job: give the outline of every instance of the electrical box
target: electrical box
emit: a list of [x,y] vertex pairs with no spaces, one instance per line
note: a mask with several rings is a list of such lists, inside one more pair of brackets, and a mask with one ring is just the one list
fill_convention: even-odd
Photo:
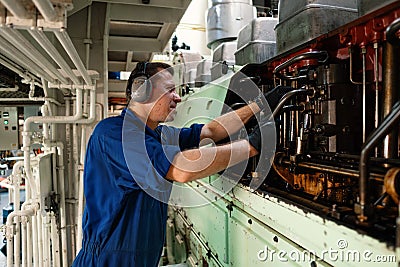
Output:
[[35,180],[40,197],[40,205],[43,212],[46,210],[50,209],[50,203],[49,198],[53,189],[53,184],[52,180],[53,174],[53,168],[52,159],[53,153],[47,154],[40,154],[36,156],[37,161],[38,163],[32,165],[32,173]]
[[18,137],[19,133],[18,128],[18,113],[16,107],[0,107],[0,144],[0,150],[11,150],[18,149],[19,144],[18,143]]
[[[40,106],[25,106],[24,109],[24,119],[25,121],[28,117],[37,116],[41,116]],[[30,131],[34,134],[38,134],[41,135],[43,130],[42,127],[43,124],[41,123],[31,123],[30,127]]]

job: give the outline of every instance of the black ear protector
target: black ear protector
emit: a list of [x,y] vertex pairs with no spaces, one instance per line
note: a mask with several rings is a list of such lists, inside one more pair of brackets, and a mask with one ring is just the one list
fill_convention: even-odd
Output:
[[138,70],[131,78],[132,83],[130,84],[131,88],[131,99],[132,99],[137,102],[145,102],[150,99],[152,88],[152,86],[149,75],[146,73],[146,69],[148,62],[139,62],[137,66],[137,70]]

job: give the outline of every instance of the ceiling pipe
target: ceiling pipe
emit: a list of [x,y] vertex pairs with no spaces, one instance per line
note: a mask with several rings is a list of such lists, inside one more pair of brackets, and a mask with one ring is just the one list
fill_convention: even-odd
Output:
[[33,59],[40,67],[55,79],[56,79],[63,83],[68,84],[68,82],[66,78],[62,76],[62,75],[39,51],[24,37],[23,37],[21,33],[14,29],[7,27],[0,27],[0,34],[6,39],[10,42],[16,47],[25,55],[29,58]]
[[31,34],[31,35],[44,49],[49,55],[60,67],[68,76],[73,82],[75,84],[81,84],[81,83],[78,78],[73,72],[66,61],[63,58],[54,46],[49,40],[41,29],[31,29],[27,31]]
[[21,19],[24,19],[29,18],[29,14],[27,10],[24,7],[20,0],[1,0],[0,2],[15,16]]
[[57,20],[57,15],[52,3],[48,0],[32,0],[32,1],[35,5],[46,21],[50,21],[53,22]]
[[60,31],[56,31],[54,32],[57,38],[64,48],[67,53],[68,54],[80,73],[87,85],[93,85],[92,81],[77,52],[66,30],[67,29],[61,29]]
[[0,64],[4,65],[6,67],[12,71],[16,73],[24,79],[28,81],[32,80],[36,80],[34,78],[29,76],[29,75],[19,68],[19,66],[14,65],[6,60],[0,56]]
[[11,60],[15,62],[19,65],[28,70],[32,71],[33,74],[37,76],[42,77],[49,81],[53,83],[55,82],[55,79],[52,77],[42,69],[33,61],[27,57],[23,56],[18,49],[13,46],[7,41],[4,38],[0,37],[0,49],[1,53]]

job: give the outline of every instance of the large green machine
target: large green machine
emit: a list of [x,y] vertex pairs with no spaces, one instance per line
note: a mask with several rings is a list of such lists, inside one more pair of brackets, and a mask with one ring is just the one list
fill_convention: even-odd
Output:
[[[371,266],[399,266],[400,228],[399,204],[400,186],[400,157],[399,142],[400,102],[399,58],[400,5],[399,1],[337,1],[307,1],[279,0],[279,22],[275,28],[278,52],[275,56],[258,60],[269,41],[249,40],[249,37],[260,36],[267,31],[263,19],[258,19],[239,33],[248,43],[239,45],[234,57],[244,66],[228,73],[188,94],[179,106],[177,118],[172,124],[181,127],[195,122],[206,123],[242,101],[229,88],[252,80],[262,93],[272,94],[278,88],[287,88],[287,92],[272,111],[276,129],[276,149],[271,169],[262,184],[252,187],[252,183],[259,175],[254,167],[258,160],[252,158],[242,174],[229,171],[183,185],[186,199],[190,203],[202,203],[198,205],[183,205],[180,201],[170,203],[165,256],[169,263],[185,263],[191,266]],[[228,50],[214,50],[214,56]],[[241,91],[246,101],[252,98]],[[245,78],[237,78],[239,71]],[[239,183],[232,177],[239,176]],[[341,26],[336,24],[341,19]]]
[[[234,185],[230,179],[217,175],[185,184],[195,199],[203,198],[203,205],[195,207],[183,207],[170,205],[167,227],[166,253],[169,263],[185,262],[190,266],[356,266],[397,266],[395,250],[384,241],[379,240],[334,220],[330,220],[316,213],[311,209],[296,202],[296,196],[286,199],[282,198],[280,194],[274,194],[273,188],[263,188],[255,191],[243,184]],[[186,96],[178,109],[178,115],[172,124],[181,127],[196,123],[206,123],[221,114],[232,73],[230,73]],[[325,207],[314,202],[315,208],[326,211]],[[226,187],[233,188],[225,195]],[[185,197],[190,199],[190,194],[186,190]]]

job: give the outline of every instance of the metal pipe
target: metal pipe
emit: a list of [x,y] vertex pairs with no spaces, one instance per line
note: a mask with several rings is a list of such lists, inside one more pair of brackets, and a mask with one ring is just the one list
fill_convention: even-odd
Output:
[[362,138],[364,144],[366,137],[366,112],[366,49],[364,46],[362,49]]
[[54,267],[55,266],[61,266],[60,253],[59,242],[58,229],[55,216],[53,212],[51,212],[51,213],[51,238],[52,258]]
[[350,80],[353,84],[358,85],[364,84],[361,82],[354,81],[353,76],[353,53],[354,51],[352,47],[349,47],[349,63],[350,67],[349,65],[350,70],[349,72]]
[[80,73],[88,86],[93,84],[90,77],[81,60],[69,36],[66,31],[66,29],[61,29],[60,31],[56,31],[54,32],[57,38],[64,48],[67,53],[68,54]]
[[[345,168],[322,164],[310,162],[300,162],[296,164],[296,166],[297,167],[303,168],[311,170],[317,170],[321,172],[325,172],[334,174],[347,176],[350,177],[357,178],[361,175],[359,175],[359,171]],[[383,182],[384,180],[384,174],[372,173],[369,176],[375,180]],[[294,164],[289,160],[283,160],[280,162],[286,166],[291,166]]]
[[73,72],[66,61],[63,58],[54,46],[49,40],[46,36],[42,29],[31,28],[31,29],[27,31],[29,32],[32,37],[40,44],[49,55],[59,66],[68,76],[73,82],[75,84],[80,84],[79,80]]
[[1,0],[0,2],[15,16],[18,18],[22,19],[26,19],[29,18],[29,14],[27,10],[25,8],[21,0]]
[[49,237],[50,225],[50,218],[46,211],[46,215],[44,217],[43,215],[42,224],[42,228],[43,248],[43,266],[46,267],[50,267],[50,248],[51,244],[49,240],[50,236]]
[[275,118],[279,113],[281,109],[290,98],[296,95],[311,95],[315,92],[313,90],[309,89],[297,89],[287,93],[283,96],[274,110],[272,114],[272,117]]
[[4,38],[0,37],[0,50],[1,48],[3,54],[11,60],[16,62],[19,65],[23,67],[28,70],[32,70],[33,74],[38,75],[36,76],[42,77],[49,81],[54,82],[55,82],[54,78],[45,72],[33,61],[30,58],[22,56],[19,50],[12,45],[6,40]]
[[[373,46],[374,48],[374,66],[375,86],[375,106],[374,123],[374,127],[377,128],[379,124],[379,77],[379,68],[378,55],[379,57],[378,51],[379,53],[378,49],[379,47],[377,42],[374,42]],[[378,155],[378,148],[376,148],[375,151],[375,157],[379,156]]]
[[34,97],[35,89],[35,85],[33,81],[31,82],[30,89],[28,96],[30,100],[35,101],[44,101],[45,103],[44,105],[48,106],[50,101],[52,103],[53,103],[58,106],[62,106],[62,104],[53,98],[47,97],[47,90],[48,90],[46,82],[43,77],[42,80],[42,87],[45,94],[45,97]]
[[391,131],[393,127],[397,126],[400,119],[400,101],[394,105],[392,110],[386,117],[381,124],[377,129],[373,131],[364,144],[361,151],[359,167],[360,175],[360,182],[359,186],[360,190],[359,210],[358,210],[360,222],[368,219],[365,213],[366,206],[370,203],[367,195],[368,175],[368,163],[369,155],[372,149]]
[[304,78],[308,78],[307,77],[306,75],[300,76],[290,76],[281,74],[280,71],[285,69],[297,62],[304,60],[317,59],[319,64],[323,64],[327,62],[329,56],[327,51],[314,51],[310,52],[306,52],[302,54],[293,57],[283,63],[279,65],[274,69],[273,74],[277,77],[284,80],[295,80]]
[[8,62],[0,56],[0,64],[4,65],[6,67],[16,73],[21,77],[26,80],[29,81],[33,79],[35,78],[29,76],[28,74],[24,72],[16,66],[15,67],[12,63]]
[[379,74],[378,49],[378,44],[376,41],[373,46],[374,46],[375,55],[374,62],[375,83],[375,125],[374,123],[375,128],[377,128],[379,124],[379,81]]
[[[72,127],[73,149],[72,148],[73,156],[73,178],[74,190],[73,197],[79,201],[79,185],[80,181],[79,172],[79,154],[78,149],[79,151],[79,146],[78,141],[79,143],[78,134],[78,125],[73,123]],[[76,246],[73,248],[72,255],[76,255],[77,249],[76,249],[79,245],[78,234],[76,234],[74,236]],[[79,220],[79,203],[74,207],[75,211],[75,216],[74,221],[77,223]],[[77,229],[77,233],[81,230]]]
[[87,9],[88,15],[87,13],[86,38],[85,42],[86,54],[86,62],[85,60],[86,69],[89,69],[90,57],[90,48],[91,40],[90,42],[91,32],[91,23],[92,11],[92,7],[90,4]]
[[[79,183],[78,184],[78,198],[77,221],[76,219],[77,224],[76,247],[76,256],[82,247],[82,220],[84,205],[84,199],[83,176],[84,160],[86,152],[86,126],[82,124],[81,131],[81,141],[78,170]],[[83,115],[87,114],[87,91],[85,91],[84,96]]]
[[22,248],[21,250],[22,254],[22,267],[26,267],[27,261],[27,246],[28,242],[27,237],[27,220],[22,219],[21,221],[22,227],[21,225],[21,230]]
[[20,33],[15,29],[4,27],[0,27],[0,33],[5,39],[11,43],[23,53],[26,57],[31,59],[47,73],[54,79],[57,79],[66,85],[68,82],[54,66]]
[[36,224],[37,243],[36,244],[34,243],[37,247],[38,255],[37,256],[38,261],[38,265],[36,266],[40,267],[44,266],[43,261],[43,254],[44,250],[43,243],[42,224],[42,215],[41,215],[43,211],[41,210],[39,210],[36,215],[33,219],[34,220],[36,219],[37,226]]
[[32,0],[32,1],[40,12],[46,21],[50,21],[53,22],[57,20],[57,15],[52,3],[48,0]]
[[33,199],[36,199],[37,193],[37,188],[36,183],[33,178],[32,173],[30,169],[30,155],[31,133],[30,131],[31,123],[72,123],[82,118],[82,90],[77,89],[76,93],[77,95],[77,101],[79,101],[79,104],[77,104],[76,113],[74,116],[68,116],[70,117],[62,116],[47,116],[49,117],[34,116],[30,117],[25,120],[23,134],[22,132],[23,138],[23,145],[22,149],[24,152],[24,165],[26,173],[26,177],[32,189],[33,195]]
[[[31,222],[28,221],[26,225],[26,242],[27,246],[26,253],[26,265],[29,267],[33,266],[32,265],[32,256],[33,252],[32,241],[32,226]],[[27,187],[26,190],[26,197],[27,201],[22,204],[22,210],[27,209],[25,208],[31,201],[31,191],[29,187]]]
[[40,267],[39,262],[39,249],[37,243],[38,245],[38,237],[37,224],[37,220],[35,215],[33,215],[31,220],[32,230],[32,244],[33,248],[32,250],[33,266],[36,267]]
[[[15,227],[15,234],[14,251],[19,253],[14,253],[14,262],[15,266],[20,266],[20,252],[19,254],[21,244],[20,243],[20,237],[21,233],[20,226],[20,222],[17,217],[16,219],[17,219]],[[13,191],[14,199],[13,204],[14,202],[14,211],[19,211],[20,209],[20,180],[17,176],[13,178],[17,180],[15,181],[14,182],[14,186]]]
[[[22,172],[21,167],[23,167],[23,161],[19,161],[14,164],[12,174],[12,187],[13,195],[14,211],[19,211],[20,209],[20,187]],[[16,219],[14,243],[14,251],[20,251],[20,237],[21,233],[20,228],[20,223],[18,220],[18,216]],[[20,253],[14,253],[14,262],[15,266],[20,266]]]
[[[58,171],[59,179],[58,183],[59,183],[60,205],[60,210],[59,208],[60,216],[61,241],[62,251],[62,258],[63,266],[67,266],[67,258],[68,260],[67,251],[67,247],[66,218],[65,189],[64,165],[64,146],[63,142],[58,142],[54,145],[56,145],[58,153],[59,158],[57,167]],[[61,265],[56,265],[59,266]]]
[[10,267],[14,266],[13,261],[14,258],[12,257],[13,253],[13,240],[14,232],[13,230],[14,218],[22,216],[31,216],[35,214],[35,209],[26,209],[28,210],[24,210],[14,211],[7,216],[6,224],[6,228],[7,248],[7,256],[8,254],[7,261],[7,266]]
[[[400,85],[399,74],[400,70],[399,63],[399,56],[400,58],[399,48],[394,46],[387,42],[384,44],[383,55],[383,60],[382,64],[383,72],[382,115],[382,118],[388,115],[391,111],[394,103],[398,101],[399,98],[398,89]],[[398,158],[398,130],[394,129],[393,130],[383,141],[383,152],[382,156],[386,158]]]

